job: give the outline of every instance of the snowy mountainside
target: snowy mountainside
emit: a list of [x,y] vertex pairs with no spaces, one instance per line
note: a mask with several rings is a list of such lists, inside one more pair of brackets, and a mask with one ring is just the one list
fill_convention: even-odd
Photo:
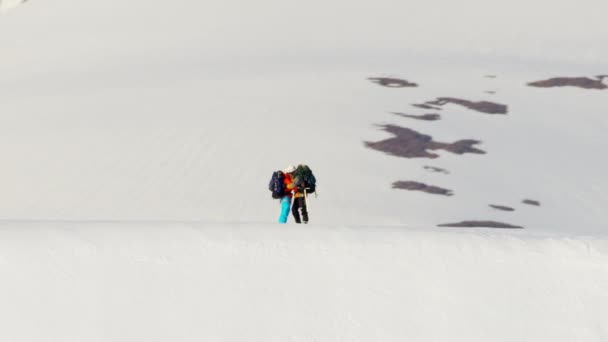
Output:
[[[516,0],[507,2],[431,0],[417,3],[389,0],[367,2],[335,1],[147,0],[113,1],[75,0],[1,1],[0,6],[0,198],[0,341],[244,341],[607,341],[608,325],[607,165],[605,160],[608,54],[605,0]],[[300,161],[310,165],[319,180],[317,197],[310,198],[311,225],[276,225],[279,207],[266,188],[271,172]]]
[[[319,176],[319,197],[310,203],[313,220],[326,223],[387,224],[426,226],[476,219],[506,222],[532,229],[601,231],[607,219],[602,203],[606,203],[605,163],[592,148],[604,146],[606,91],[571,88],[532,88],[525,83],[559,75],[595,75],[602,71],[588,67],[557,70],[552,64],[543,71],[524,73],[489,62],[478,66],[456,61],[448,66],[434,64],[421,57],[408,57],[402,63],[346,60],[346,64],[319,65],[318,58],[305,65],[301,57],[288,57],[282,62],[255,57],[251,60],[207,58],[202,47],[154,53],[142,63],[139,53],[101,60],[83,61],[83,53],[100,53],[94,46],[76,46],[73,54],[53,52],[48,60],[34,57],[42,42],[9,48],[16,58],[3,65],[6,77],[2,80],[3,150],[8,167],[0,181],[5,194],[0,199],[1,216],[8,219],[144,219],[264,222],[275,221],[277,208],[265,187],[271,172],[291,163],[307,162]],[[378,125],[398,125],[447,143],[469,138],[480,142],[475,146],[486,153],[457,155],[444,150],[435,151],[440,158],[399,158],[366,148],[365,143],[391,138]],[[413,107],[443,97],[507,104],[507,115],[489,115],[448,103],[439,111]],[[412,181],[453,191],[450,197],[391,188],[397,181]],[[386,88],[366,79],[391,74],[420,84],[415,88]],[[413,115],[441,114],[440,121],[423,121],[397,116],[391,112]],[[63,52],[75,38],[58,35],[43,46],[60,45]],[[509,213],[492,209],[488,205],[503,205],[516,209]],[[31,5],[10,14],[27,18]],[[540,208],[521,204],[527,198],[541,203]],[[424,167],[437,167],[450,173],[435,173]],[[22,65],[21,54],[35,60]],[[5,35],[7,43],[18,32]],[[484,77],[492,72],[496,78]]]
[[[461,11],[459,6],[440,1],[411,7],[384,0],[371,5],[348,5],[342,1],[332,2],[319,12],[314,1],[293,14],[288,5],[268,0],[254,6],[240,2],[216,2],[174,1],[170,10],[160,2],[138,0],[123,4],[64,0],[52,2],[30,2],[6,14],[0,22],[0,38],[3,54],[0,100],[2,113],[2,150],[7,167],[1,180],[0,216],[7,219],[135,220],[139,219],[274,222],[277,208],[265,187],[271,172],[292,163],[307,162],[319,176],[319,197],[311,202],[312,219],[320,223],[387,224],[427,226],[471,220],[486,220],[509,223],[530,229],[602,231],[608,219],[603,207],[608,187],[604,176],[607,166],[594,149],[604,146],[606,90],[574,88],[534,88],[526,84],[556,76],[589,77],[606,73],[606,48],[600,44],[579,45],[606,32],[598,14],[605,5],[589,0],[580,5],[542,1],[526,6],[543,12],[545,26],[561,22],[565,15],[579,16],[587,27],[571,26],[566,36],[537,25],[532,12],[518,16],[519,27],[505,26],[506,14],[517,12],[518,2],[496,7],[475,0],[465,3],[478,11]],[[378,124],[404,127],[443,144],[472,139],[484,154],[454,154],[445,150],[435,151],[439,158],[398,158],[365,147],[392,137]],[[492,102],[508,106],[506,115],[488,115],[451,102],[431,111],[413,106],[442,98]],[[370,82],[369,77],[393,77],[416,83],[418,87],[388,88]],[[392,188],[399,181],[413,187],[436,187],[453,193],[450,197]],[[440,121],[422,121],[393,114],[411,115],[440,114]],[[429,27],[426,13],[441,4],[442,10],[431,13],[445,25]],[[333,18],[344,6],[351,9],[337,30]],[[485,36],[470,27],[474,21],[486,23]],[[556,38],[568,56],[550,48]],[[541,203],[540,207],[522,204],[525,199]],[[267,20],[252,19],[259,10]],[[514,208],[507,213],[494,207]],[[435,167],[447,172],[431,172]]]
[[[600,156],[608,123],[604,115],[608,91],[597,86],[605,83],[607,48],[601,44],[580,45],[607,32],[598,16],[605,4],[589,0],[581,4],[541,1],[525,6],[532,12],[518,13],[519,1],[490,8],[481,1],[466,2],[477,11],[466,11],[442,1],[410,7],[385,0],[369,5],[352,5],[338,0],[319,12],[314,1],[293,14],[288,5],[269,0],[259,3],[174,1],[170,10],[161,2],[137,0],[119,4],[93,1],[58,0],[51,2],[30,2],[5,14],[0,21],[0,41],[4,61],[0,64],[1,150],[7,166],[1,179],[0,217],[7,219],[100,220],[202,220],[210,222],[275,222],[277,207],[265,187],[271,172],[293,163],[309,163],[319,179],[319,197],[311,201],[311,220],[327,224],[386,224],[429,227],[466,221],[483,221],[551,231],[600,232],[607,225],[605,162]],[[569,24],[567,34],[545,29],[567,17],[577,18],[585,27]],[[554,76],[596,85],[595,89],[578,86],[551,86]],[[334,18],[343,6],[351,9],[337,30]],[[382,86],[382,78],[415,84],[407,87]],[[505,112],[492,114],[474,105],[500,106]],[[429,18],[420,13],[431,13],[445,25],[428,27]],[[520,23],[516,28],[505,24],[509,12]],[[486,24],[485,35],[471,27],[475,21]],[[534,10],[543,12],[543,25],[538,25]],[[396,148],[410,151],[403,155],[389,151]],[[408,136],[395,136],[386,129],[400,131]],[[422,144],[430,149],[411,155]],[[560,51],[551,47],[554,40],[560,40]],[[258,10],[266,21],[250,16]],[[473,148],[473,153],[454,149]]]

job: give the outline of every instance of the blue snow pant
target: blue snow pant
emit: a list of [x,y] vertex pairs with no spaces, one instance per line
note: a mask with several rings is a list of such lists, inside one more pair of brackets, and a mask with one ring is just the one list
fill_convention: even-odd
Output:
[[287,223],[287,220],[289,215],[291,203],[291,198],[287,196],[283,196],[280,201],[281,207],[281,212],[279,218],[279,223]]

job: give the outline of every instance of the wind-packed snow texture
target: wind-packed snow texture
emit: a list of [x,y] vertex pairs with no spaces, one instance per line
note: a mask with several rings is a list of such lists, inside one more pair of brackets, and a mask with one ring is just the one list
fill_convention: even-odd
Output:
[[25,341],[297,341],[604,341],[608,335],[608,244],[607,239],[535,236],[528,233],[472,232],[385,227],[285,226],[270,224],[213,224],[140,222],[136,224],[41,222],[37,223],[5,223],[0,226],[0,255],[3,278],[0,286],[2,341]]
[[[1,341],[164,341],[168,340],[359,341],[604,341],[608,339],[606,234],[608,194],[606,151],[608,80],[607,5],[604,0],[425,1],[416,3],[390,0],[352,1],[137,0],[123,1],[72,0],[34,1],[1,0],[0,27],[0,248]],[[279,209],[266,187],[272,171],[297,163],[308,163],[318,178],[318,197],[309,198],[311,226],[275,226]],[[437,226],[465,222],[487,222],[524,229],[450,228]],[[430,189],[449,189],[451,196],[443,196],[393,184],[421,184]],[[472,142],[481,153],[458,152]],[[513,208],[499,211],[490,205]]]

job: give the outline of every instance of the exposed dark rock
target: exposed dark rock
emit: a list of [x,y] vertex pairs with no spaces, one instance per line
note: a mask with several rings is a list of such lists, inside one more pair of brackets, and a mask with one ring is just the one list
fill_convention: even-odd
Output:
[[585,89],[604,89],[608,88],[608,86],[602,82],[604,78],[608,77],[608,75],[599,75],[595,79],[584,77],[557,77],[539,81],[527,83],[528,87],[529,86],[545,88],[558,87],[563,87],[568,86],[577,87]]
[[485,91],[485,93],[490,94],[496,94],[496,91]]
[[483,77],[488,78],[494,79],[498,76],[494,75],[486,75]]
[[394,112],[391,114],[394,114],[402,117],[416,119],[416,120],[433,121],[439,120],[442,117],[438,114],[434,114],[432,113],[421,115],[414,115],[402,113]]
[[493,221],[463,221],[459,223],[450,223],[437,225],[440,227],[473,228],[494,228],[515,229],[522,229],[525,227],[513,225],[505,223]]
[[424,166],[424,169],[432,172],[436,172],[440,173],[449,174],[449,171],[446,170],[441,168],[429,166]]
[[440,110],[443,108],[439,107],[433,106],[426,104],[412,104],[412,106],[419,108],[425,109]]
[[401,79],[396,78],[376,77],[374,78],[368,78],[368,81],[369,80],[380,85],[387,87],[399,88],[408,87],[418,87],[418,84],[409,82],[409,81]]
[[541,205],[539,201],[527,199],[525,199],[521,202],[528,205],[539,206]]
[[397,189],[401,189],[413,191],[420,191],[429,193],[442,195],[449,196],[453,196],[453,191],[435,186],[427,185],[419,182],[409,181],[397,181],[392,184],[392,188]]
[[395,156],[407,158],[436,158],[440,156],[427,150],[437,150],[442,149],[457,154],[471,153],[480,154],[485,154],[485,151],[478,149],[472,146],[480,143],[480,141],[468,139],[457,141],[453,143],[445,143],[434,141],[431,136],[422,134],[410,129],[394,125],[381,125],[380,127],[385,131],[395,135],[395,137],[376,142],[365,142],[365,146]]
[[489,206],[495,209],[505,211],[515,211],[515,209],[507,206],[497,205],[491,205],[493,204],[489,205]]
[[447,97],[441,97],[436,100],[426,102],[425,104],[436,106],[443,106],[449,103],[460,105],[472,110],[488,114],[507,114],[508,110],[507,105],[486,101],[475,102],[462,99]]

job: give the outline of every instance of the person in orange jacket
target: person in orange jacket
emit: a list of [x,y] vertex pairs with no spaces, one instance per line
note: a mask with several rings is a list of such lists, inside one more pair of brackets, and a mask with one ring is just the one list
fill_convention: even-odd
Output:
[[285,191],[283,195],[280,200],[281,208],[281,212],[279,218],[279,223],[286,223],[288,218],[292,199],[294,190],[297,190],[297,188],[293,182],[293,177],[292,173],[295,171],[296,167],[291,165],[280,171],[282,171],[284,175],[284,179]]
[[[291,165],[282,170],[284,177],[283,181],[285,191],[284,195],[281,199],[281,213],[279,217],[279,223],[286,223],[289,215],[290,207],[295,221],[297,224],[303,223],[307,224],[309,220],[304,189],[298,186],[293,174],[297,166]],[[292,203],[292,198],[293,200],[293,206]]]

